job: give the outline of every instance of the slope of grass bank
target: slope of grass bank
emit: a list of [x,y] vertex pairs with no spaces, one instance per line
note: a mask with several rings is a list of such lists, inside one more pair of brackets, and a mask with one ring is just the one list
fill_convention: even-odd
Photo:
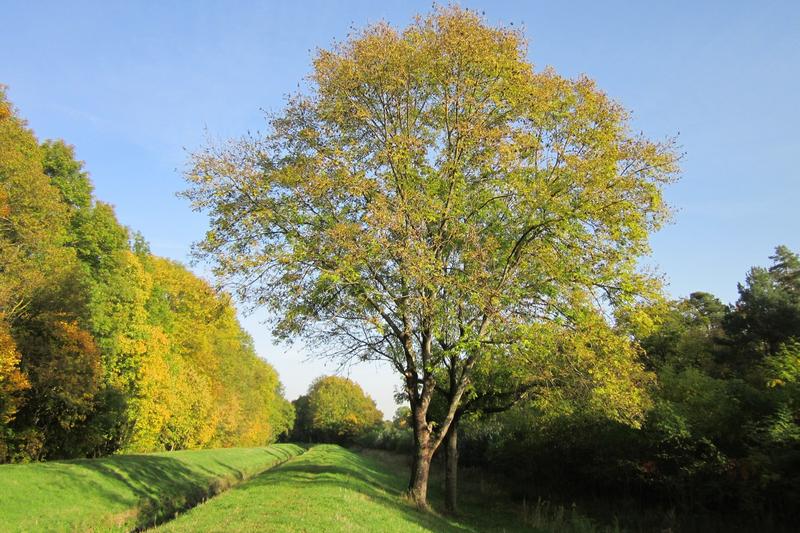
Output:
[[290,444],[278,444],[267,447],[177,451],[165,453],[113,456],[101,459],[79,460],[0,466],[0,514],[3,531],[128,531],[149,526],[272,466],[301,453],[303,448]]
[[172,532],[261,531],[302,532],[319,531],[462,531],[448,521],[416,510],[400,496],[407,480],[384,470],[380,463],[334,445],[317,445],[300,457],[263,474],[161,526],[158,531]]
[[195,508],[158,528],[158,532],[245,532],[268,531],[294,532],[339,531],[413,532],[516,531],[525,529],[512,516],[501,513],[486,513],[480,524],[468,523],[436,514],[420,512],[401,495],[407,484],[407,470],[403,464],[397,468],[383,457],[366,454],[358,454],[334,445],[319,445],[279,467],[266,472],[226,493]]

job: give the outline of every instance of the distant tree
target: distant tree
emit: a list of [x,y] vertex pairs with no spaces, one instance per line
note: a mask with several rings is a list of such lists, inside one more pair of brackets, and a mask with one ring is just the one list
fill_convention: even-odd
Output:
[[[214,262],[216,275],[252,305],[268,307],[275,318],[278,339],[304,334],[337,358],[386,360],[402,379],[413,415],[415,450],[409,492],[418,505],[426,507],[430,460],[448,432],[477,366],[491,347],[511,359],[537,343],[536,332],[542,322],[577,323],[588,309],[619,309],[653,288],[652,280],[636,271],[637,258],[648,250],[647,237],[669,215],[660,192],[676,173],[676,156],[670,144],[656,144],[630,132],[627,113],[585,78],[570,81],[549,70],[533,71],[522,36],[513,29],[488,27],[475,12],[445,6],[398,32],[384,23],[372,26],[331,50],[317,53],[309,91],[291,98],[284,112],[272,120],[269,134],[197,153],[187,177],[193,186],[186,194],[196,209],[210,213],[211,227],[198,252]],[[457,386],[440,418],[429,412],[439,371],[447,365],[457,366]]]
[[357,437],[380,424],[383,417],[372,399],[366,395],[359,385],[346,378],[335,376],[324,376],[316,379],[309,388],[308,393],[295,401],[295,407],[297,412],[296,433],[302,440],[347,443],[353,442]]
[[723,323],[727,336],[725,345],[727,356],[723,360],[732,375],[747,381],[750,386],[762,392],[760,405],[752,401],[745,411],[751,418],[745,426],[746,438],[757,441],[762,456],[770,458],[765,465],[772,470],[773,484],[794,495],[800,493],[800,424],[800,256],[785,246],[778,246],[771,258],[772,264],[769,268],[755,267],[750,270],[744,284],[739,284],[739,298]]
[[777,246],[774,255],[769,258],[774,262],[770,268],[754,267],[748,273],[744,284],[739,284],[739,298],[732,311],[726,318],[724,327],[737,351],[737,364],[742,365],[759,360],[767,355],[776,353],[783,344],[794,338],[800,338],[800,257],[785,246]]
[[725,334],[722,328],[723,322],[729,310],[718,298],[706,292],[694,292],[687,298],[668,303],[666,308],[660,312],[660,326],[641,340],[642,346],[646,353],[646,359],[651,369],[658,369],[667,365],[679,369],[696,366],[710,371],[720,350],[720,344]]
[[312,426],[311,415],[309,407],[309,398],[307,394],[298,397],[291,402],[295,412],[295,417],[292,432],[292,439],[299,442],[310,442],[312,439]]
[[397,408],[392,420],[392,425],[397,429],[406,429],[411,427],[412,421],[412,414],[411,409],[407,406],[402,406]]
[[[654,396],[654,408],[648,415],[641,442],[651,458],[655,457],[653,479],[677,492],[704,494],[710,500],[726,493],[742,507],[774,506],[792,500],[800,484],[800,470],[796,466],[800,457],[800,348],[800,261],[795,253],[780,245],[772,257],[771,267],[753,267],[739,286],[739,298],[733,306],[727,306],[708,293],[693,293],[687,298],[671,303],[658,328],[640,341],[649,364],[658,374],[658,387]],[[739,478],[735,476],[725,481],[711,481],[744,465],[753,470]]]

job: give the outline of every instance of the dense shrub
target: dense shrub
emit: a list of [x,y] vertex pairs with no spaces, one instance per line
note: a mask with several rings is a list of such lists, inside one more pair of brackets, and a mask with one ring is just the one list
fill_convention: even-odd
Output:
[[410,410],[407,406],[399,408],[391,422],[385,421],[380,425],[375,427],[361,435],[356,442],[359,445],[368,448],[380,449],[398,453],[412,454],[414,448],[413,439],[413,432],[408,419],[410,415]]

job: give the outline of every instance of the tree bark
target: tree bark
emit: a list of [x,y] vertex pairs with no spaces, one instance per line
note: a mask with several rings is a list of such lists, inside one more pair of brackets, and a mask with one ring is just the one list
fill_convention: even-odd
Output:
[[[452,391],[448,399],[448,406],[447,413],[434,431],[433,424],[428,424],[427,415],[435,388],[435,379],[428,371],[421,381],[422,389],[418,390],[418,381],[413,373],[407,372],[406,390],[408,394],[412,413],[415,451],[409,486],[409,494],[419,508],[425,509],[429,508],[427,501],[427,488],[431,461],[434,453],[444,441],[452,424],[459,416],[458,406],[467,384],[466,375],[471,363],[462,368],[461,381],[456,380],[452,386]],[[423,344],[423,361],[430,361],[430,335],[426,332]]]
[[427,402],[420,404],[412,403],[412,421],[414,429],[414,454],[408,491],[410,497],[420,509],[429,509],[427,498],[427,492],[431,460],[435,450],[431,442],[432,431],[427,421]]
[[427,496],[427,492],[431,459],[431,454],[426,450],[418,450],[415,452],[414,463],[412,469],[412,475],[409,487],[409,494],[417,506],[422,509],[428,509]]
[[446,437],[446,445],[445,450],[446,454],[445,479],[446,496],[445,500],[446,510],[454,515],[457,511],[457,489],[458,467],[458,440],[457,436],[458,426],[458,421],[456,418],[451,424]]

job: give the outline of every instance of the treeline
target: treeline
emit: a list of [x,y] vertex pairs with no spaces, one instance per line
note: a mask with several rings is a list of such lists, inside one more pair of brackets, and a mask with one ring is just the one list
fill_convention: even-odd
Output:
[[251,338],[241,329],[228,296],[219,294],[180,264],[151,254],[145,240],[118,223],[112,206],[95,199],[91,182],[70,147],[61,141],[39,142],[0,90],[0,462],[106,455],[118,450],[141,451],[267,444],[292,427],[294,414],[291,404],[284,399],[276,370],[256,356]]
[[582,496],[606,500],[644,502],[683,512],[740,511],[764,525],[769,517],[782,521],[797,519],[800,496],[800,258],[785,247],[778,247],[769,268],[752,268],[740,289],[737,303],[726,306],[711,294],[699,292],[650,313],[661,316],[659,328],[639,340],[648,369],[658,376],[650,391],[650,407],[640,428],[618,423],[575,403],[531,400],[498,415],[474,414],[462,424],[460,447],[463,464],[484,465],[508,475],[520,496],[551,498],[558,493],[567,504]]

